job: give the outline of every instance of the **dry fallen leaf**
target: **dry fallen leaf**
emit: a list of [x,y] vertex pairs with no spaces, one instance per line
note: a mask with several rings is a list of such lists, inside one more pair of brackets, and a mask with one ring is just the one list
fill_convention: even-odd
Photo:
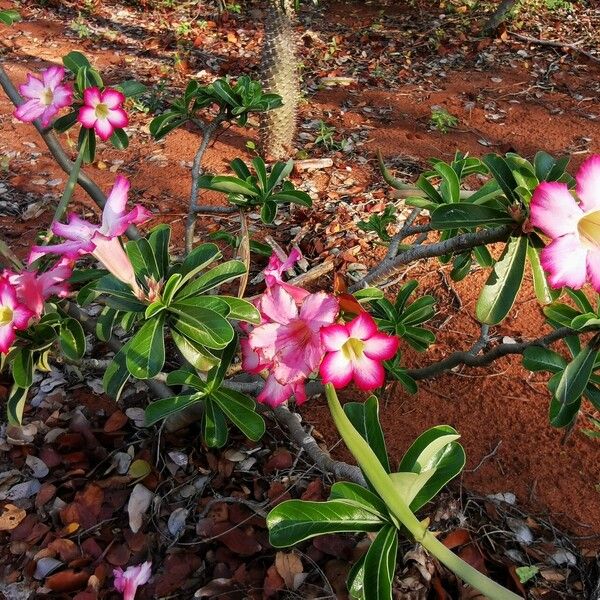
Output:
[[144,486],[141,484],[136,484],[132,491],[128,504],[127,509],[129,517],[129,525],[131,530],[135,533],[137,533],[141,527],[143,522],[143,517],[150,505],[154,496],[154,494]]
[[299,584],[301,584],[303,579],[299,575],[303,574],[303,565],[301,559],[294,553],[277,552],[275,560],[275,565],[278,573],[283,579],[287,588],[291,590],[296,590]]
[[4,508],[2,514],[0,514],[0,531],[8,531],[17,527],[26,516],[26,511],[23,509],[8,503]]

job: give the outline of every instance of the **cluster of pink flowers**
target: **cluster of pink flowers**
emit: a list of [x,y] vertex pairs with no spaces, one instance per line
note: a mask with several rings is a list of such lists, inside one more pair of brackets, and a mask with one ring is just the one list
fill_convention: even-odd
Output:
[[143,223],[151,217],[151,213],[140,205],[136,205],[130,212],[126,212],[127,199],[130,183],[124,176],[117,176],[114,186],[109,194],[103,211],[100,225],[93,224],[72,213],[68,216],[68,223],[53,222],[51,229],[55,235],[65,238],[67,241],[57,244],[32,247],[29,258],[30,264],[45,254],[58,254],[68,259],[72,260],[86,254],[91,254],[105,266],[107,270],[117,278],[130,286],[135,294],[139,296],[142,292],[137,284],[133,267],[121,244],[119,238],[126,230],[129,225]]
[[[42,71],[39,76],[31,73],[27,74],[27,81],[19,87],[21,94],[25,100],[14,112],[15,117],[24,122],[32,122],[39,118],[43,127],[48,127],[57,113],[63,108],[69,107],[73,102],[73,90],[71,85],[63,82],[65,75],[65,68],[56,66],[52,66]],[[102,90],[96,87],[91,87],[84,90],[83,95],[83,103],[78,112],[77,120],[84,128],[93,129],[98,136],[104,141],[108,140],[117,128],[122,128],[128,126],[128,115],[122,107],[126,97],[120,92],[112,88],[106,88]]]
[[530,206],[530,223],[545,233],[552,240],[541,252],[541,262],[552,288],[567,286],[579,290],[588,280],[596,291],[600,293],[600,155],[592,155],[581,166],[576,176],[578,203],[565,184],[558,182],[543,182],[535,189]]
[[266,291],[257,302],[262,318],[261,325],[248,329],[248,337],[241,342],[244,369],[252,374],[268,370],[268,375],[264,387],[257,399],[272,406],[278,406],[293,396],[299,405],[306,400],[305,381],[318,370],[326,383],[330,382],[336,387],[346,387],[353,379],[360,389],[371,390],[384,384],[383,360],[392,359],[398,348],[398,339],[379,332],[372,318],[365,312],[346,325],[335,323],[340,308],[336,298],[324,292],[312,293],[283,281],[282,275],[301,255],[295,250],[286,261],[282,261],[274,253],[265,271]]
[[16,337],[16,331],[26,329],[33,321],[42,315],[45,301],[52,296],[63,298],[68,294],[68,280],[72,274],[73,262],[67,259],[62,259],[51,269],[42,273],[28,270],[17,273],[5,270],[0,277],[0,353],[8,353]]

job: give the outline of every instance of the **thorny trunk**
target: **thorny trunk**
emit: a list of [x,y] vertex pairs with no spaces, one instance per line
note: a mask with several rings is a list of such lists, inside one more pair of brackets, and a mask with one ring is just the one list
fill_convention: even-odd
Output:
[[295,17],[294,0],[268,0],[266,10],[264,39],[261,60],[261,81],[266,92],[279,94],[283,100],[283,106],[261,115],[261,143],[263,154],[268,158],[281,159],[289,157],[296,130],[297,107],[300,94],[296,52],[296,40],[293,25]]

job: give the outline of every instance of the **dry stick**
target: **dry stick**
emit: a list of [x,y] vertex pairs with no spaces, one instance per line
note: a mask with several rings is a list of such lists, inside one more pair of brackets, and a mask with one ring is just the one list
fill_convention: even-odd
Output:
[[422,246],[414,246],[394,257],[384,259],[380,265],[350,287],[350,293],[370,285],[378,285],[392,277],[399,271],[401,266],[414,262],[421,259],[430,258],[463,251],[477,246],[505,240],[514,228],[511,224],[498,227],[464,234],[443,241]]
[[531,37],[516,33],[511,31],[507,31],[508,34],[520,40],[528,43],[551,47],[571,50],[582,54],[594,62],[600,62],[600,56],[597,56],[585,50],[581,49],[577,43],[570,44],[562,42],[559,40],[545,40]]
[[[74,164],[69,158],[51,128],[46,129],[40,124],[39,120],[35,120],[33,124],[44,141],[57,163],[66,174],[71,174]],[[77,178],[77,182],[101,209],[106,204],[106,197],[96,183],[81,170]],[[24,102],[3,67],[0,64],[0,85],[12,103],[17,107]],[[135,226],[129,226],[126,233],[130,239],[138,239],[140,236],[139,232]]]

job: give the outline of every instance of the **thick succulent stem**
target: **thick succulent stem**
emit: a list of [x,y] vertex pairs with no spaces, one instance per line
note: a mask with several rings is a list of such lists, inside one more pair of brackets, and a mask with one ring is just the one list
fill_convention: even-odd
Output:
[[299,78],[297,68],[296,39],[293,27],[295,15],[294,0],[268,0],[266,10],[264,39],[262,51],[260,75],[263,87],[266,92],[279,94],[283,100],[283,106],[265,113],[261,117],[260,137],[263,155],[273,159],[283,159],[289,157],[292,147],[296,130],[297,107],[300,94]]

